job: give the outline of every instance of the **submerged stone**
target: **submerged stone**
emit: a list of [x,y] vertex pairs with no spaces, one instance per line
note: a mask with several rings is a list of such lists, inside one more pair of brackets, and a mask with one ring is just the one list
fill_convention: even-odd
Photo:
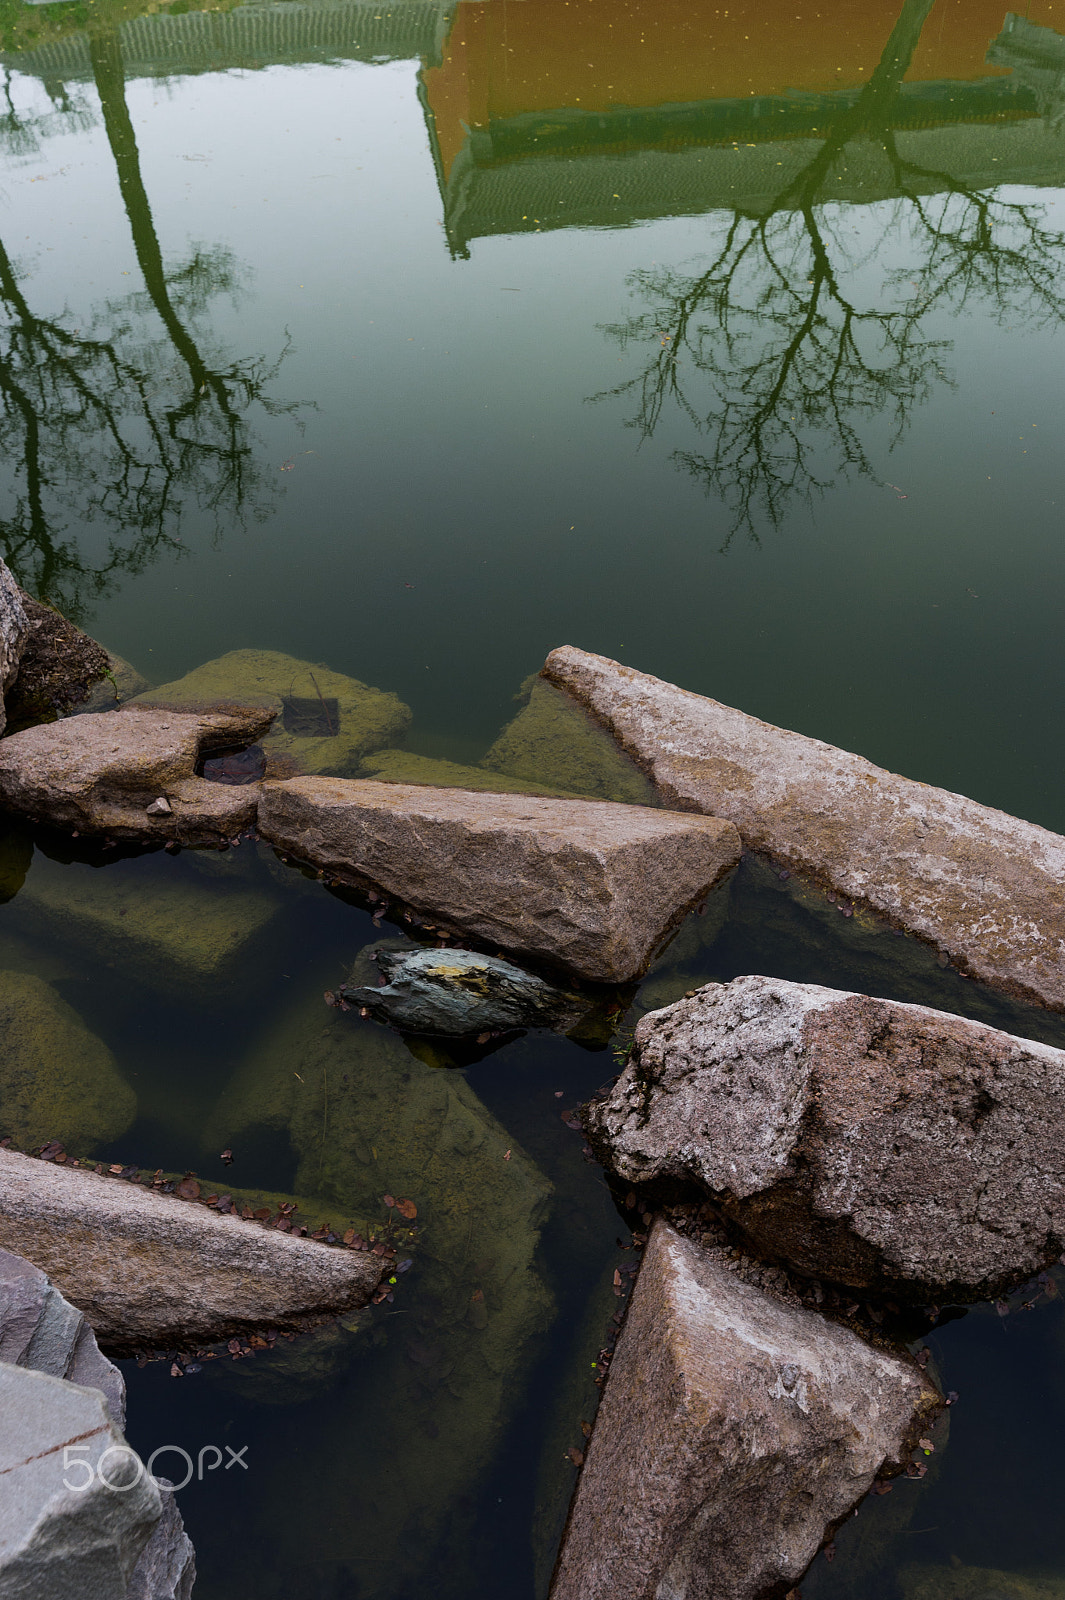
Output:
[[281,901],[267,890],[254,885],[221,881],[190,881],[167,870],[167,858],[124,862],[98,868],[58,863],[39,855],[18,902],[22,924],[32,933],[101,953],[136,977],[159,986],[215,984],[224,981],[240,957],[276,914]]
[[969,1566],[953,1562],[948,1566],[909,1564],[901,1569],[898,1580],[902,1600],[958,1600],[1065,1600],[1065,1574],[1058,1572],[1019,1572]]
[[326,1317],[366,1306],[379,1281],[383,1264],[379,1257],[302,1238],[121,1180],[0,1149],[0,1245],[33,1261],[86,1317],[104,1348],[115,1354],[129,1354],[146,1347],[183,1347],[262,1329],[301,1329]]
[[377,689],[322,665],[304,661],[276,651],[245,649],[232,651],[138,697],[136,705],[201,710],[235,704],[260,707],[274,713],[273,725],[262,740],[273,774],[318,773],[348,776],[359,772],[361,758],[370,751],[393,743],[408,727],[412,714],[395,694]]
[[621,751],[612,736],[568,696],[537,675],[527,686],[523,710],[501,733],[483,759],[482,765],[489,770],[532,782],[557,786],[561,791],[625,803],[645,805],[656,804],[655,788],[643,772]]
[[795,1585],[826,1537],[868,1491],[875,1477],[899,1472],[942,1401],[912,1360],[873,1349],[845,1328],[744,1283],[700,1247],[660,1221],[653,1227],[582,1470],[551,1591],[552,1600],[611,1600],[684,1595],[685,1600],[759,1600]]
[[136,1112],[136,1095],[120,1074],[110,1051],[48,984],[30,973],[0,972],[0,1137],[12,1137],[19,1145],[32,1146],[55,1140],[87,1152],[120,1137],[131,1124]]
[[713,984],[638,1023],[631,1060],[607,1100],[588,1107],[586,1130],[597,1155],[625,1181],[698,1188],[752,1239],[757,1252],[815,1278],[924,1303],[984,1299],[1037,1272],[1057,1256],[1065,1233],[1065,1051],[927,1008],[772,978],[744,976],[727,985]]
[[377,782],[303,778],[263,784],[258,824],[262,837],[354,887],[379,890],[481,941],[602,983],[625,983],[643,971],[668,930],[734,866],[739,856],[739,838],[730,824],[644,807],[538,796],[488,795]]
[[401,749],[382,749],[364,758],[360,765],[360,775],[394,783],[415,784],[487,792],[565,795],[571,792],[538,779],[517,776],[479,766],[469,766],[443,759],[431,758]]
[[462,1036],[493,1030],[545,1027],[568,1032],[588,1009],[588,1001],[557,988],[502,959],[463,950],[427,950],[414,947],[405,952],[384,946],[362,953],[387,981],[383,986],[359,986],[358,982],[342,984],[336,993],[349,1003],[367,1010],[374,1019],[410,1032]]
[[859,756],[770,724],[599,656],[567,647],[551,652],[543,673],[608,727],[621,747],[647,770],[663,803],[729,819],[737,826],[747,847],[764,852],[853,901],[863,902],[900,927],[929,942],[961,971],[1009,994],[1059,1011],[1065,1008],[1065,838],[958,795],[887,772]]

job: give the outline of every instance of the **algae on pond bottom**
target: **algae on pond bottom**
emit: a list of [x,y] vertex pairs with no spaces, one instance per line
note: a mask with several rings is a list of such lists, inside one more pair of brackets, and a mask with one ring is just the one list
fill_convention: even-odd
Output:
[[613,737],[567,695],[537,675],[522,686],[525,705],[512,722],[505,727],[482,760],[484,768],[541,784],[558,786],[565,793],[634,804],[659,805],[652,783],[618,747]]
[[33,1147],[54,1139],[71,1149],[86,1153],[121,1136],[131,1124],[136,1112],[136,1095],[119,1073],[111,1052],[47,983],[31,974],[0,971],[0,1137],[9,1136],[21,1147]]
[[175,984],[220,984],[247,944],[266,926],[279,908],[279,898],[266,890],[240,885],[193,883],[178,874],[169,858],[134,859],[99,868],[59,864],[39,856],[18,901],[20,919],[30,932],[88,947],[120,964],[132,975],[165,988]]
[[362,759],[361,775],[388,782],[420,784],[492,793],[527,793],[561,797],[576,797],[576,793],[538,779],[508,774],[502,771],[464,765],[446,760],[428,757],[400,749],[381,749]]
[[903,1600],[1065,1600],[1065,1572],[1013,1572],[955,1564],[939,1566],[914,1564],[902,1567],[899,1573],[899,1584]]
[[329,668],[270,650],[242,649],[200,665],[180,679],[162,685],[137,697],[133,704],[183,710],[201,710],[224,704],[268,706],[276,713],[273,726],[260,742],[271,764],[270,775],[283,777],[298,773],[346,777],[359,775],[361,756],[394,742],[408,727],[412,713],[395,694],[377,689]]
[[[408,1225],[383,1196],[416,1203],[414,1267],[395,1287],[396,1301],[380,1320],[389,1342],[355,1367],[334,1406],[318,1419],[315,1437],[301,1436],[302,1469],[297,1482],[287,1484],[280,1536],[300,1545],[312,1519],[318,1561],[334,1582],[351,1565],[368,1595],[403,1593],[403,1582],[430,1581],[433,1548],[490,1461],[508,1415],[520,1396],[520,1377],[530,1340],[543,1330],[552,1300],[533,1262],[551,1185],[457,1074],[434,1070],[412,1056],[398,1040],[354,1016],[327,1011],[317,996],[297,1007],[252,1050],[211,1116],[205,1148],[238,1144],[256,1128],[287,1128],[300,1163],[294,1188],[328,1207],[391,1220],[393,1238],[401,1252],[409,1238]],[[390,1440],[390,1471],[383,1481],[373,1461],[350,1447],[351,1436],[378,1430]],[[367,1574],[360,1563],[368,1547],[391,1551],[386,1571]],[[262,1507],[272,1526],[280,1508]]]

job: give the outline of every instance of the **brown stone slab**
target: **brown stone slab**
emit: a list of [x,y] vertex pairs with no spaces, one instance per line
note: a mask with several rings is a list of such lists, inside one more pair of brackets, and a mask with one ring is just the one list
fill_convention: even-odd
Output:
[[672,1595],[691,1600],[752,1600],[782,1593],[798,1581],[830,1531],[868,1491],[876,1475],[899,1472],[941,1401],[912,1361],[873,1348],[850,1331],[805,1309],[787,1304],[736,1278],[700,1247],[659,1220],[652,1232],[583,1465],[551,1590],[551,1600],[655,1600]]
[[298,778],[263,784],[258,824],[262,837],[348,883],[378,889],[406,904],[440,917],[465,934],[604,983],[629,981],[644,970],[665,933],[739,860],[737,831],[728,823],[637,806],[508,794],[487,794],[365,780]]
[[897,925],[936,946],[960,971],[1014,996],[1057,1010],[1065,1009],[1065,838],[956,794],[890,773],[857,755],[773,725],[599,656],[565,646],[549,655],[543,673],[595,715],[650,776],[665,804],[729,819],[738,827],[746,846],[769,854],[850,899],[865,903]]

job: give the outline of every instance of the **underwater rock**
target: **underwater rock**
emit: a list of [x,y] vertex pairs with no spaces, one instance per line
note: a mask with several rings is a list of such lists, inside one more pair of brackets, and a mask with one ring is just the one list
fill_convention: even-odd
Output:
[[402,952],[385,946],[369,952],[386,984],[379,987],[363,987],[350,983],[340,985],[336,994],[352,1005],[364,1008],[377,1020],[410,1032],[461,1036],[495,1030],[505,1031],[529,1027],[548,1027],[566,1033],[590,1007],[580,996],[557,989],[536,976],[498,958],[464,950],[428,950],[415,947]]
[[[254,1508],[265,1534],[287,1546],[286,1559],[307,1560],[306,1529],[313,1522],[315,1578],[324,1591],[344,1573],[360,1594],[423,1592],[432,1580],[434,1550],[491,1464],[509,1414],[522,1403],[528,1365],[549,1314],[551,1298],[535,1266],[539,1232],[552,1186],[459,1074],[434,1070],[415,1058],[396,1037],[357,1017],[323,1009],[318,989],[296,1005],[288,1019],[271,1022],[225,1091],[206,1131],[205,1149],[248,1146],[267,1129],[286,1129],[298,1159],[294,1191],[341,1215],[369,1216],[413,1266],[397,1280],[395,1306],[382,1307],[372,1346],[351,1366],[332,1406],[311,1420],[293,1410],[290,1447],[300,1450],[301,1472],[285,1478],[282,1499]],[[351,1450],[352,1434],[388,1439],[388,1471],[381,1473],[379,1455]],[[387,1567],[366,1569],[366,1549],[388,1551]]]
[[537,675],[525,687],[525,707],[502,732],[484,757],[481,766],[512,777],[559,786],[563,791],[624,803],[654,806],[657,794],[651,781],[618,747],[611,735],[569,697]]
[[565,796],[573,793],[548,783],[442,759],[428,757],[401,749],[381,749],[364,758],[360,764],[359,775],[395,783],[416,784],[497,793],[529,793]]
[[257,885],[219,879],[199,883],[167,872],[168,859],[118,861],[101,869],[79,864],[59,864],[39,855],[18,902],[22,925],[32,933],[103,953],[132,976],[167,989],[177,984],[215,986],[226,981],[236,963],[279,910],[280,899]]
[[734,827],[713,819],[606,802],[467,792],[376,782],[301,778],[263,784],[258,825],[263,838],[349,884],[380,890],[480,940],[602,983],[626,982],[641,972],[670,928],[737,863],[740,846]]
[[[0,1364],[0,1470],[5,1488],[0,1496],[0,1594],[21,1600],[124,1600],[136,1566],[163,1512],[160,1489],[125,1440],[101,1393],[26,1367]],[[164,1600],[167,1591],[147,1591],[144,1600]]]
[[230,652],[198,667],[180,679],[159,686],[136,698],[136,705],[200,711],[237,704],[262,707],[274,714],[273,726],[262,741],[274,776],[311,772],[351,777],[359,772],[361,758],[372,750],[394,743],[410,724],[411,712],[395,694],[377,689],[322,665],[304,661],[276,651],[247,649]]
[[104,648],[52,608],[21,592],[22,604],[29,623],[29,631],[22,650],[17,674],[5,697],[8,721],[22,723],[50,721],[84,703],[110,670],[110,659]]
[[952,1562],[949,1566],[911,1564],[903,1567],[898,1574],[899,1590],[903,1600],[968,1600],[1065,1600],[1065,1573],[1013,1572],[968,1566]]
[[721,817],[735,823],[747,847],[765,852],[852,900],[864,902],[896,925],[929,942],[963,972],[1009,994],[1057,1010],[1065,1010],[1065,838],[953,793],[892,774],[853,754],[771,724],[598,656],[567,647],[552,652],[544,667],[545,676],[589,709],[648,772],[663,803]]
[[0,734],[6,725],[5,697],[16,677],[21,656],[30,632],[30,623],[25,611],[22,593],[7,565],[0,559]]
[[41,1145],[53,1139],[88,1152],[121,1136],[131,1124],[136,1112],[136,1096],[118,1070],[111,1052],[62,998],[41,978],[27,973],[0,970],[0,1137],[10,1137],[23,1145]]
[[671,1595],[693,1600],[752,1600],[782,1592],[800,1578],[829,1531],[850,1512],[878,1476],[899,1472],[942,1401],[913,1361],[872,1348],[848,1330],[806,1309],[786,1304],[739,1280],[699,1247],[659,1220],[652,1231],[578,1484],[551,1591],[551,1600],[602,1600]]
[[126,659],[111,651],[107,651],[108,669],[104,679],[92,688],[86,700],[73,708],[72,714],[79,715],[115,710],[150,688],[150,681]]
[[766,977],[745,976],[725,985],[713,984],[638,1023],[631,1060],[608,1098],[587,1108],[586,1132],[595,1151],[624,1181],[700,1188],[752,1241],[756,1251],[812,1277],[921,1302],[984,1299],[1039,1271],[1058,1254],[1065,1231],[1065,1051],[927,1008]]
[[324,1317],[367,1305],[381,1277],[382,1259],[365,1252],[330,1247],[122,1181],[0,1149],[0,1245],[35,1263],[86,1317],[104,1347],[117,1356],[148,1347],[185,1347],[270,1327],[282,1331],[311,1326]]
[[119,1369],[99,1351],[93,1332],[82,1314],[51,1285],[46,1275],[24,1258],[0,1248],[0,1363],[29,1368],[89,1388],[98,1389],[104,1396],[109,1416],[120,1429],[125,1424],[125,1384]]
[[[116,838],[203,843],[232,838],[254,823],[258,786],[235,789],[207,782],[195,772],[202,757],[214,751],[254,743],[269,725],[270,712],[237,707],[225,712],[186,715],[131,707],[112,712],[81,716],[27,729],[0,741],[0,806],[38,822]],[[170,802],[170,814],[150,815],[147,808],[162,795]]]

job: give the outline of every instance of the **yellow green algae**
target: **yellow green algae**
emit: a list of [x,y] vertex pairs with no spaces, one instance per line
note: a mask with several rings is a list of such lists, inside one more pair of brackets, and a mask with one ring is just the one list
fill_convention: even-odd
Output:
[[566,694],[539,676],[526,681],[518,698],[524,701],[522,710],[502,732],[483,758],[482,765],[489,770],[538,783],[554,785],[568,793],[633,804],[658,805],[652,783],[618,747],[612,736]]
[[119,1072],[111,1052],[51,986],[35,975],[4,970],[0,975],[0,1137],[11,1137],[17,1146],[28,1148],[56,1139],[68,1147],[89,1153],[117,1138],[129,1128],[136,1113],[136,1096]]
[[360,761],[369,751],[394,744],[410,723],[411,711],[395,694],[366,685],[328,667],[269,650],[239,649],[201,665],[179,679],[159,686],[135,698],[133,704],[183,710],[203,710],[226,704],[268,706],[277,714],[270,732],[260,741],[277,777],[298,773],[346,777],[360,775]]
[[[411,1055],[395,1037],[352,1014],[329,1012],[317,994],[301,1002],[249,1052],[209,1120],[206,1148],[235,1147],[264,1128],[286,1128],[298,1157],[296,1191],[339,1213],[399,1218],[383,1197],[412,1202],[417,1211],[414,1265],[378,1321],[385,1341],[369,1364],[356,1364],[312,1441],[301,1440],[301,1472],[292,1484],[288,1516],[278,1536],[291,1545],[284,1559],[304,1557],[306,1525],[316,1526],[316,1561],[336,1579],[350,1567],[360,1578],[359,1594],[396,1591],[408,1566],[412,1579],[447,1529],[488,1463],[519,1393],[526,1352],[549,1318],[552,1300],[533,1262],[552,1186],[458,1074],[433,1069]],[[352,1431],[380,1431],[391,1443],[388,1474],[345,1447]],[[386,1574],[361,1565],[367,1549],[392,1551]]]
[[557,797],[573,797],[575,793],[534,778],[528,778],[425,756],[400,749],[382,749],[364,758],[361,764],[361,775],[383,781],[465,789],[483,792],[542,794]]
[[899,1591],[904,1600],[990,1600],[1065,1600],[1065,1574],[1058,1572],[1015,1572],[954,1564],[946,1565],[906,1565],[899,1572]]
[[93,950],[135,976],[164,986],[223,981],[249,942],[264,929],[279,908],[281,898],[264,889],[237,884],[189,881],[167,871],[169,861],[120,861],[100,869],[54,862],[42,856],[38,858],[19,899],[20,918],[28,932]]

